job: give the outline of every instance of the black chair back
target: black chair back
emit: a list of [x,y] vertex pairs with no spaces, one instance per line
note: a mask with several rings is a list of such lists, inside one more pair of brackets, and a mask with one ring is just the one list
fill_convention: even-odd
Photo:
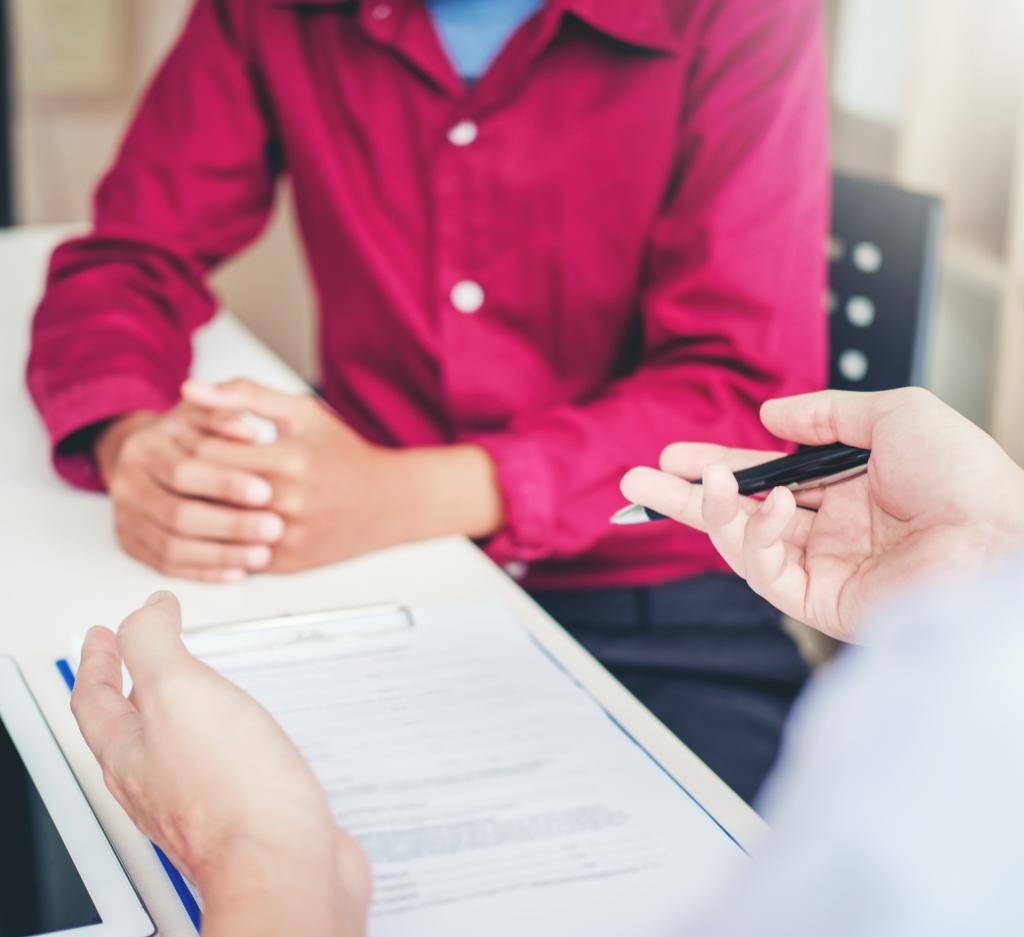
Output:
[[935,197],[913,193],[885,183],[837,174],[834,179],[832,235],[829,246],[830,388],[870,392],[923,383],[926,345],[930,327],[941,219],[941,202]]

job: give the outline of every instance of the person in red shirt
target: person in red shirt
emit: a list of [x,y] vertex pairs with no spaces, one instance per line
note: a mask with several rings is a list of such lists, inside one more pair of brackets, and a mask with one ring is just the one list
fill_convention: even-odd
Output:
[[[215,581],[307,568],[403,541],[450,533],[474,537],[743,796],[752,796],[774,757],[784,716],[806,670],[772,610],[733,576],[704,539],[673,524],[613,529],[607,519],[622,504],[617,480],[630,465],[655,463],[665,443],[682,437],[760,449],[774,444],[757,417],[760,401],[823,386],[826,356],[824,288],[829,182],[819,0],[549,0],[518,26],[478,81],[462,81],[444,50],[425,0],[198,0],[181,37],[143,99],[115,163],[97,191],[93,231],[58,248],[34,325],[27,381],[51,437],[56,468],[73,485],[110,490],[119,540],[131,554],[168,574]],[[180,389],[189,372],[191,334],[217,312],[206,275],[258,236],[282,178],[288,179],[319,304],[320,401],[280,395],[252,383]],[[257,445],[234,415],[241,409],[261,413],[279,424],[277,442]]]

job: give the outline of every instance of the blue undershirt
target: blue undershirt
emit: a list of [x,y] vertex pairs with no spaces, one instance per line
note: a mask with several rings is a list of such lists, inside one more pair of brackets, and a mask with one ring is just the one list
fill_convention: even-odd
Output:
[[516,29],[543,5],[544,0],[427,0],[427,5],[442,45],[447,53],[455,71],[464,80],[475,81],[481,78]]

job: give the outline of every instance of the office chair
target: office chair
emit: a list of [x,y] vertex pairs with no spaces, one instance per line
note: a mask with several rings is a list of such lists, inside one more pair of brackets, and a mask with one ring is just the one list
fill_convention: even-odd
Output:
[[838,174],[834,178],[832,234],[829,245],[829,290],[827,300],[830,322],[830,388],[873,392],[924,382],[925,350],[930,326],[941,218],[941,202],[936,198],[907,191],[885,183]]
[[[929,332],[941,219],[941,203],[937,198],[912,193],[885,183],[838,174],[833,178],[833,222],[829,246],[829,289],[827,298],[830,339],[830,364],[829,387],[842,390],[875,391],[923,383],[925,352]],[[835,655],[838,643],[786,617],[784,625],[811,666],[818,666]]]

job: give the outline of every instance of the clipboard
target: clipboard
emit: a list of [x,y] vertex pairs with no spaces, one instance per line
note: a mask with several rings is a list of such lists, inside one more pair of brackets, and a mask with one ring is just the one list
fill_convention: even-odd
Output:
[[[191,636],[218,635],[230,636],[258,632],[267,635],[268,647],[292,645],[299,642],[322,642],[326,644],[412,630],[415,626],[415,617],[409,607],[395,603],[382,603],[373,605],[346,607],[309,613],[285,614],[265,619],[242,620],[196,627],[183,633],[186,643]],[[183,876],[158,845],[150,842],[163,869],[197,932],[201,930],[202,912],[195,895]],[[55,665],[69,692],[74,689],[75,671],[69,658],[56,660]],[[285,631],[297,631],[289,640],[275,646],[275,638]]]
[[[186,644],[272,712],[320,777],[338,818],[359,839],[376,873],[390,886],[377,892],[371,914],[376,937],[437,936],[476,930],[484,913],[494,925],[492,937],[520,937],[523,932],[562,937],[619,937],[620,933],[661,934],[681,926],[680,914],[699,915],[720,882],[748,858],[745,849],[719,818],[538,641],[507,603],[492,601],[411,611],[393,604],[230,623],[186,632]],[[198,895],[157,849],[157,855],[195,928],[202,922]],[[574,929],[555,929],[566,902],[574,903]],[[336,756],[342,743],[362,757]],[[72,664],[65,660],[57,666],[73,680]]]

